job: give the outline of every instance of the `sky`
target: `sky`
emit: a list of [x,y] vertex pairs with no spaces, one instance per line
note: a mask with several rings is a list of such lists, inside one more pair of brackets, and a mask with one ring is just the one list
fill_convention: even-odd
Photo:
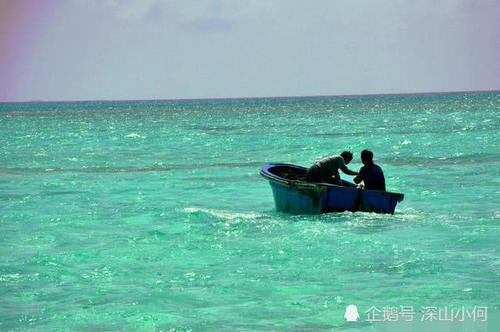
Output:
[[0,0],[0,101],[117,100],[262,97],[498,90],[500,86],[500,0],[191,0]]

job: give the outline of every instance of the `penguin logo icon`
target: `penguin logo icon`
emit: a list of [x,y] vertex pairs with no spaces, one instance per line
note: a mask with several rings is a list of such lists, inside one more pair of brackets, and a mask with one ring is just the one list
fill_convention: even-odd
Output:
[[353,322],[358,321],[360,317],[359,316],[358,310],[356,305],[351,305],[353,304],[346,306],[346,310],[344,316],[344,317],[347,322]]

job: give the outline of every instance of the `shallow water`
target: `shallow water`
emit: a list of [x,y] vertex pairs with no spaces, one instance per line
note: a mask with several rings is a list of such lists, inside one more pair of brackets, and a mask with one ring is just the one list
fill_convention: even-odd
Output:
[[[383,330],[387,327],[366,321],[369,307],[413,306],[418,322],[422,306],[462,308],[487,307],[490,317],[500,310],[499,196],[500,93],[473,93],[442,95],[383,96],[154,102],[107,102],[0,104],[0,231],[0,330],[291,330],[370,329]],[[395,215],[352,213],[297,216],[275,212],[270,186],[257,172],[267,162],[285,162],[308,166],[317,159],[349,148],[356,156],[349,168],[360,168],[359,152],[367,147],[374,152],[376,161],[384,169],[388,190],[405,193],[405,200],[397,206]],[[343,319],[348,304],[356,304],[362,319],[352,324]],[[472,328],[489,328],[485,323],[469,322]],[[426,329],[439,326],[427,321]]]

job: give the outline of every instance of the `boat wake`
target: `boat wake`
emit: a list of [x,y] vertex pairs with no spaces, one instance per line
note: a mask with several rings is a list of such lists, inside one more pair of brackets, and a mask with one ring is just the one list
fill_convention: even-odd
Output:
[[202,213],[207,214],[214,217],[226,220],[235,220],[239,219],[252,220],[269,217],[265,215],[257,213],[239,213],[231,211],[224,210],[220,210],[204,208],[190,207],[186,207],[188,208],[184,208],[184,212],[191,214],[195,214]]

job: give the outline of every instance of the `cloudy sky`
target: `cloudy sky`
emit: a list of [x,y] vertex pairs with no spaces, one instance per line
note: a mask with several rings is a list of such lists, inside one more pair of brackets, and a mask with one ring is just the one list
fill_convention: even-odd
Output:
[[500,0],[180,0],[0,0],[0,101],[156,99],[326,95],[483,90],[500,90]]

